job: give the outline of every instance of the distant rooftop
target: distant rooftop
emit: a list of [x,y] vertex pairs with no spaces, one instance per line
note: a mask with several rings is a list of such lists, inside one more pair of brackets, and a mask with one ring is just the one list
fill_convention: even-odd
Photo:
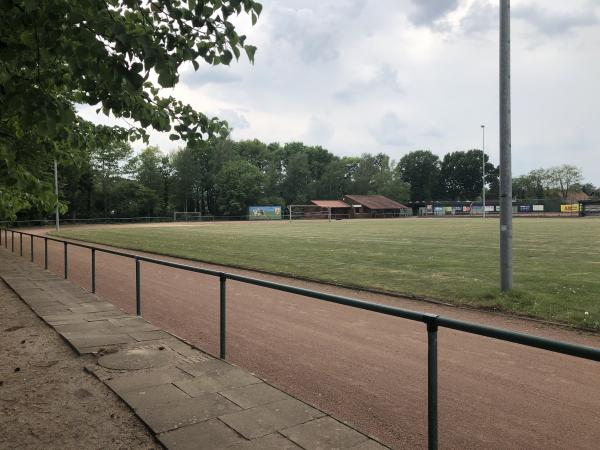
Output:
[[391,209],[406,209],[407,206],[390,199],[382,195],[346,195],[345,198],[349,200],[354,204],[359,204],[367,208],[372,210]]
[[327,208],[348,208],[351,206],[342,201],[336,200],[311,200],[311,203],[320,207]]

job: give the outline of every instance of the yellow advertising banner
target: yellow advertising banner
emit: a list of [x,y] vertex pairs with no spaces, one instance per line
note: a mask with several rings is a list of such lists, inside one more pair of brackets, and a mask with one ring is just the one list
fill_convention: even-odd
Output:
[[561,205],[561,212],[579,212],[580,210],[579,204],[569,204],[565,205]]

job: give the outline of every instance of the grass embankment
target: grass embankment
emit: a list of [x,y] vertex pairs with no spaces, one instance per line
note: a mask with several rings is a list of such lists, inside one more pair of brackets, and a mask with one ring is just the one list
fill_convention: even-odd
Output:
[[515,219],[514,224],[514,291],[504,296],[499,291],[498,261],[499,257],[498,221],[493,219],[401,219],[396,220],[317,221],[269,223],[223,223],[192,226],[113,227],[109,228],[83,227],[61,232],[60,236],[120,247],[307,278],[351,286],[355,286],[443,300],[448,302],[502,310],[553,321],[558,321],[589,329],[600,330],[600,219]]

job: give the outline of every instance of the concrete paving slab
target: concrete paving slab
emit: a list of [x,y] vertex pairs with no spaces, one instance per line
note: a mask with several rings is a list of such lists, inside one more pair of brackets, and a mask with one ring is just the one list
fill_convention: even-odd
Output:
[[120,332],[118,327],[113,326],[111,323],[106,320],[102,321],[76,323],[70,324],[56,325],[55,328],[59,333],[63,334],[67,333],[90,332],[100,331],[104,332],[106,331],[108,332],[118,330],[114,334],[127,334]]
[[85,319],[89,321],[104,320],[108,318],[126,318],[131,316],[117,309],[112,311],[104,311],[100,312],[88,313],[84,315]]
[[137,341],[152,341],[162,339],[168,339],[173,336],[162,330],[157,330],[155,331],[127,332],[132,337]]
[[305,449],[312,450],[342,448],[348,448],[359,444],[369,439],[366,436],[330,417],[323,417],[287,429],[281,430],[282,434]]
[[74,338],[70,337],[68,340],[76,349],[92,347],[96,347],[110,345],[121,344],[135,341],[129,335],[113,334],[91,333],[85,336]]
[[156,433],[160,433],[179,428],[240,410],[238,406],[218,394],[206,394],[201,397],[186,399],[157,408],[147,409],[138,409],[137,412],[144,422]]
[[200,376],[207,375],[214,376],[226,373],[231,371],[232,367],[237,367],[220,359],[210,358],[210,359],[196,363],[184,365],[181,365],[180,368],[193,375],[198,377]]
[[52,325],[56,325],[70,323],[74,323],[74,321],[87,322],[86,315],[80,314],[75,314],[71,312],[71,313],[58,314],[42,315],[42,319]]
[[161,369],[156,369],[141,371],[137,371],[115,376],[105,382],[114,390],[120,392],[125,392],[164,384],[182,380],[190,380],[192,376],[175,367],[168,367]]
[[67,324],[81,323],[85,323],[87,322],[84,318],[76,316],[75,316],[71,318],[65,318],[53,320],[46,319],[47,316],[39,316],[43,319],[50,325],[53,326]]
[[299,450],[301,448],[277,432],[263,437],[244,442],[228,447],[228,450]]
[[190,397],[170,383],[147,387],[144,387],[132,390],[128,390],[114,389],[110,383],[107,383],[120,397],[134,409],[148,409],[157,408],[186,399],[189,399]]
[[[163,367],[175,363],[176,357],[176,353],[170,349],[163,347],[163,350],[150,347],[143,347],[141,348],[134,348],[122,350],[116,353],[104,356],[98,360],[98,364],[106,368],[124,370],[133,370],[155,368]],[[127,336],[129,342],[135,342],[133,338]]]
[[72,312],[77,313],[91,313],[109,311],[118,311],[118,309],[113,305],[109,303],[103,302],[94,302],[92,303],[82,303],[78,305],[69,308]]
[[132,331],[140,331],[138,332],[147,331],[158,331],[162,329],[155,326],[150,323],[139,317],[134,317],[128,316],[124,318],[109,318],[108,321],[115,326],[127,328],[127,332]]
[[61,305],[55,306],[51,306],[37,307],[30,305],[35,312],[39,315],[43,315],[62,314],[69,312],[69,310],[65,307]]
[[228,448],[234,444],[247,442],[233,430],[217,419],[211,419],[199,423],[188,426],[172,431],[160,434],[157,436],[160,442],[167,448],[173,450],[208,450],[224,448]]
[[242,369],[230,365],[228,370],[220,370],[219,373],[206,373],[196,377],[188,381],[180,381],[174,382],[178,387],[193,397],[208,393],[219,392],[223,390],[227,390],[238,387],[245,386],[261,382],[261,380],[251,375]]
[[286,393],[263,382],[261,382],[245,386],[218,392],[222,395],[237,404],[244,409],[248,409],[257,406],[285,399],[289,397]]
[[253,439],[259,437],[315,419],[326,415],[302,402],[290,397],[288,399],[226,415],[220,417],[221,420],[248,439]]

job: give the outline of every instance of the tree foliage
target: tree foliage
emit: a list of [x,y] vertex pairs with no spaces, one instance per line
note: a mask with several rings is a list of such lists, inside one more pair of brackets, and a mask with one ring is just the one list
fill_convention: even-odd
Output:
[[[551,167],[547,169],[540,168],[532,170],[528,174],[518,177],[513,180],[513,190],[515,195],[521,198],[533,198],[540,199],[548,197],[559,198],[564,201],[568,200],[569,194],[576,190],[582,190],[583,177],[581,170],[575,166],[564,164],[565,165]],[[589,185],[588,190],[593,192],[593,184],[591,190]]]
[[410,185],[410,196],[412,201],[430,201],[435,199],[438,195],[440,179],[440,161],[438,156],[427,150],[417,150],[404,155],[400,160],[396,169],[398,175]]
[[[106,134],[119,139],[147,138],[147,127],[171,133],[171,138],[193,142],[212,135],[227,135],[227,123],[205,115],[173,97],[161,96],[161,88],[174,87],[179,80],[178,72],[183,64],[189,63],[198,70],[200,61],[213,65],[229,63],[243,52],[253,61],[256,48],[246,43],[246,37],[237,33],[231,19],[235,15],[248,14],[254,24],[263,7],[253,0],[154,0],[146,2],[125,0],[0,0],[0,166],[0,213],[11,217],[18,211],[34,205],[47,208],[55,204],[51,183],[29,167],[36,162],[45,163],[54,158],[70,159],[73,152],[98,147]],[[111,117],[127,119],[133,123],[129,128],[96,126],[77,116],[76,105],[91,105]]]
[[[472,200],[480,197],[483,189],[482,158],[482,150],[470,150],[468,151],[459,151],[446,154],[441,163],[440,175],[442,192],[444,192],[449,200]],[[488,162],[489,158],[486,153],[485,158],[486,184],[494,181],[494,177],[498,175],[495,166]]]

